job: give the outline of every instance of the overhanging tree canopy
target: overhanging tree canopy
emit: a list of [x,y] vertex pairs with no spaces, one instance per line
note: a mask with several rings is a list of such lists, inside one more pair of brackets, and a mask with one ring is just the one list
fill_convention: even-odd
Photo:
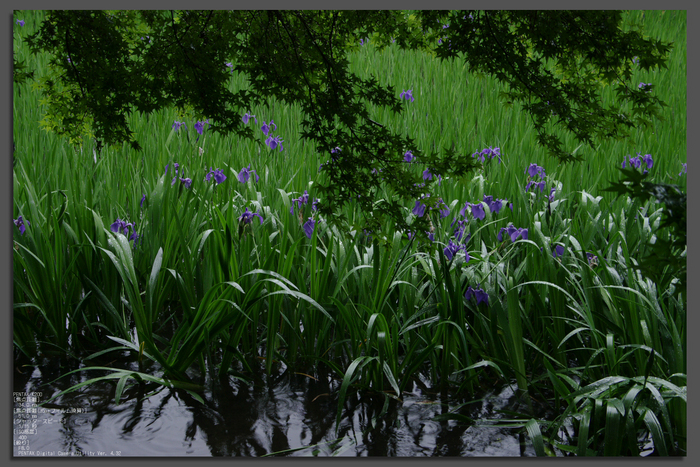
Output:
[[[340,208],[352,200],[359,202],[371,230],[379,230],[383,220],[391,219],[398,229],[427,230],[427,215],[407,225],[403,205],[431,187],[420,188],[402,160],[407,149],[433,173],[459,177],[473,168],[473,158],[449,149],[427,155],[410,139],[372,120],[367,104],[379,105],[400,113],[401,106],[392,87],[382,87],[374,77],[365,80],[348,71],[347,51],[370,34],[380,48],[394,41],[405,49],[424,49],[442,59],[464,59],[470,72],[490,73],[508,87],[503,96],[508,103],[517,102],[531,116],[541,145],[563,162],[582,160],[553,133],[554,127],[571,132],[579,142],[591,145],[602,138],[626,138],[632,128],[649,124],[663,105],[656,96],[630,84],[633,59],[642,70],[664,65],[671,45],[646,38],[638,30],[622,31],[620,11],[419,11],[413,13],[390,11],[51,11],[37,32],[27,40],[34,51],[52,53],[50,72],[38,81],[48,103],[46,126],[56,133],[77,139],[89,128],[99,145],[129,142],[136,149],[140,148],[125,118],[133,111],[148,113],[170,106],[194,109],[195,113],[209,119],[212,130],[253,139],[253,131],[240,120],[243,113],[272,97],[284,103],[300,105],[305,116],[302,135],[326,155],[339,148],[322,168],[329,178],[320,187],[322,196],[321,211],[332,223],[342,221]],[[249,78],[249,89],[229,91],[230,72],[226,62]],[[617,100],[608,107],[599,98],[603,86],[614,86]],[[380,185],[385,195],[377,197]]]

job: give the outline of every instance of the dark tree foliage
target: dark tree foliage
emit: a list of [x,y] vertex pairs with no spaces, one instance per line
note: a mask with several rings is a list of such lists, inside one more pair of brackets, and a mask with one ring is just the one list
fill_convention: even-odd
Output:
[[[641,69],[664,66],[671,45],[645,38],[637,31],[623,32],[621,28],[622,13],[618,11],[477,11],[468,13],[452,12],[443,20],[440,14],[422,13],[424,22],[448,21],[448,36],[436,50],[440,58],[463,57],[471,71],[491,74],[511,89],[502,95],[509,101],[519,101],[532,118],[538,134],[538,142],[562,161],[583,160],[564,149],[561,139],[547,130],[547,124],[553,120],[558,127],[573,133],[578,141],[593,146],[596,139],[629,137],[630,129],[651,124],[651,117],[660,118],[659,111],[664,104],[645,90],[632,86],[630,63],[637,58]],[[604,107],[599,98],[601,86],[614,86],[617,101],[614,106]]]
[[[631,128],[650,123],[663,105],[656,97],[630,84],[632,58],[636,57],[642,70],[664,65],[671,45],[645,38],[638,31],[622,32],[620,11],[422,11],[414,12],[390,11],[50,11],[37,33],[28,39],[33,51],[51,53],[51,72],[39,80],[49,108],[45,125],[54,132],[77,139],[89,129],[99,145],[128,142],[136,149],[140,149],[126,118],[133,112],[149,113],[170,106],[193,109],[197,115],[210,120],[212,130],[253,139],[253,129],[243,124],[240,117],[254,105],[264,104],[269,98],[300,106],[304,115],[302,136],[330,159],[322,168],[327,177],[320,185],[321,211],[331,223],[343,223],[341,207],[356,200],[366,218],[365,228],[378,232],[387,220],[400,229],[421,231],[429,229],[429,216],[406,221],[404,205],[431,190],[431,182],[419,191],[418,181],[401,160],[408,149],[431,173],[459,177],[474,168],[471,156],[448,149],[426,155],[412,139],[373,121],[367,105],[383,106],[400,113],[401,105],[394,88],[380,86],[376,78],[363,79],[348,71],[347,51],[358,45],[360,38],[370,37],[381,47],[393,41],[405,49],[423,49],[443,59],[465,59],[470,71],[492,74],[509,87],[502,95],[508,103],[518,102],[532,117],[540,143],[563,162],[578,160],[553,132],[563,128],[588,145],[601,138],[625,137]],[[229,91],[230,72],[225,63],[249,78],[249,89]],[[614,86],[619,101],[609,107],[602,106],[599,96],[603,86]],[[435,205],[435,196],[425,203]]]
[[34,76],[34,71],[25,71],[27,67],[24,63],[24,61],[18,61],[13,52],[13,83],[16,85],[21,84],[28,80],[31,80]]

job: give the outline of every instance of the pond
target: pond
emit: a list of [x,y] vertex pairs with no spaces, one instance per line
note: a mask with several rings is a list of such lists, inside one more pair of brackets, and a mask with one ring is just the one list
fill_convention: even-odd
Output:
[[[15,415],[14,456],[111,456],[166,457],[200,456],[215,457],[235,456],[256,457],[271,455],[281,456],[408,457],[441,456],[534,456],[535,452],[523,429],[494,426],[506,414],[526,410],[511,386],[503,386],[476,397],[447,395],[431,389],[427,381],[417,381],[398,401],[379,394],[349,391],[337,434],[336,423],[339,381],[284,371],[266,381],[262,379],[254,384],[233,378],[202,392],[205,405],[198,402],[185,392],[162,387],[128,386],[119,405],[114,405],[114,384],[93,384],[37,407],[21,402],[20,394],[40,393],[39,402],[45,401],[58,392],[87,379],[81,372],[56,380],[62,373],[47,366],[16,365],[14,371]],[[462,420],[446,419],[449,412]],[[23,407],[30,407],[29,413],[19,413]],[[467,416],[477,423],[467,423]]]

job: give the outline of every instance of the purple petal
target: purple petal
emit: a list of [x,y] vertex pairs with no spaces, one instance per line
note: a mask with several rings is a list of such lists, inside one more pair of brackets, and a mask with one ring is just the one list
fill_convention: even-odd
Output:
[[471,206],[471,211],[474,218],[482,220],[485,218],[485,211],[483,205],[480,203],[472,205]]
[[477,299],[477,305],[481,303],[485,303],[488,307],[489,304],[488,299],[489,299],[488,295],[485,291],[480,288],[474,291],[474,293]]
[[464,296],[468,300],[470,300],[473,295],[474,297],[475,292],[474,289],[470,286],[468,286]]
[[303,225],[303,229],[306,235],[309,239],[311,239],[315,226],[315,222],[313,218],[309,218],[307,222]]

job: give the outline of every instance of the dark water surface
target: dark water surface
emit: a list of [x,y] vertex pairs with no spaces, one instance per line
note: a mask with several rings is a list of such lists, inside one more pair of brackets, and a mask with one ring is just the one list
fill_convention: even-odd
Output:
[[[205,406],[198,402],[185,392],[159,387],[128,387],[120,404],[114,405],[114,384],[94,384],[64,396],[29,413],[15,413],[14,456],[21,456],[192,456],[238,456],[257,457],[274,453],[281,456],[411,456],[534,456],[532,445],[521,429],[487,426],[488,421],[504,418],[500,410],[524,411],[510,386],[506,386],[472,399],[443,396],[434,392],[426,385],[416,385],[398,401],[390,399],[384,415],[378,417],[387,399],[382,394],[349,393],[338,432],[335,426],[339,381],[316,380],[307,375],[285,372],[269,385],[262,382],[252,384],[235,379],[204,392]],[[60,374],[33,365],[14,369],[14,394],[41,392],[40,401],[45,401],[57,392],[87,379],[86,375],[78,374],[54,381]],[[455,412],[478,421],[477,424],[453,420],[433,420],[437,416],[446,414],[461,405]],[[22,409],[22,403],[15,401],[15,409]],[[21,429],[31,430],[30,434],[20,434]]]

